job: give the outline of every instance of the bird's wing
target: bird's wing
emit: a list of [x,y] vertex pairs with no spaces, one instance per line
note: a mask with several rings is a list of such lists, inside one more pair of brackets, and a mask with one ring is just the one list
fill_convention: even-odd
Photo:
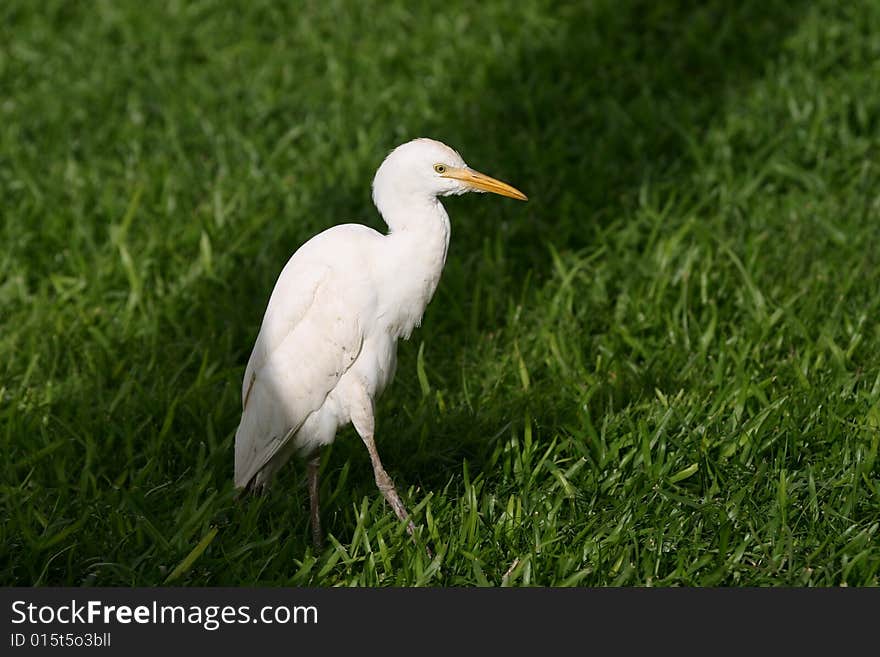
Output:
[[250,391],[254,383],[256,374],[266,363],[271,354],[300,322],[314,302],[317,290],[322,281],[331,275],[327,267],[304,267],[292,258],[279,277],[268,304],[258,336],[246,367],[242,388],[242,409],[247,408]]
[[247,367],[243,387],[243,410],[235,441],[235,485],[243,488],[295,434],[309,415],[320,408],[341,377],[351,366],[359,354],[363,338],[361,327],[351,309],[346,303],[345,282],[335,275],[331,268],[298,263],[293,259],[284,270],[275,287],[256,343]]

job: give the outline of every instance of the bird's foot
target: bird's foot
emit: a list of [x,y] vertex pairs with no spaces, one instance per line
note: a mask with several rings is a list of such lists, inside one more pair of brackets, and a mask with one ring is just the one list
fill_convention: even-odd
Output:
[[[415,543],[416,539],[416,528],[410,517],[395,488],[391,479],[387,475],[381,482],[377,481],[377,486],[395,513],[399,520],[406,522],[406,528],[408,533],[412,538]],[[433,554],[429,547],[425,546],[429,558],[433,558]]]

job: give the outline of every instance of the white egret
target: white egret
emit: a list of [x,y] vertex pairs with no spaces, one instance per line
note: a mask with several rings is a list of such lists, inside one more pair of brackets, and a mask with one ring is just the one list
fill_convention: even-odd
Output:
[[456,151],[437,141],[421,137],[397,147],[384,159],[373,180],[373,200],[389,229],[386,236],[358,223],[334,226],[309,240],[292,255],[275,284],[244,376],[242,392],[243,413],[235,437],[235,486],[264,489],[293,453],[306,456],[312,537],[317,546],[322,542],[319,513],[318,480],[321,447],[334,441],[337,430],[351,422],[367,447],[377,487],[412,535],[414,527],[377,452],[374,433],[374,404],[395,373],[397,339],[410,337],[435,291],[445,263],[450,236],[450,220],[438,197],[471,192],[490,192],[527,201],[527,197],[512,186],[471,169]]

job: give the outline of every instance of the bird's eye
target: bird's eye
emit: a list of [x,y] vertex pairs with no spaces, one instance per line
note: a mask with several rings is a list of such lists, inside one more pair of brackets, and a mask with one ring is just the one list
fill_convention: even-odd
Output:
[[436,173],[441,174],[445,173],[447,168],[445,165],[441,164],[434,164],[434,169]]

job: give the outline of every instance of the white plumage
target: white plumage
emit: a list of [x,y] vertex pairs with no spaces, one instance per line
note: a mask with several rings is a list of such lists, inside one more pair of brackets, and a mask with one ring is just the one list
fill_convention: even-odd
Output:
[[374,403],[394,377],[397,339],[407,338],[420,319],[437,286],[445,262],[450,235],[450,219],[437,197],[474,191],[490,191],[525,200],[525,195],[506,184],[469,169],[457,151],[431,139],[416,139],[393,150],[379,167],[373,182],[373,200],[389,228],[387,236],[359,224],[340,225],[320,233],[296,251],[282,271],[272,293],[257,340],[246,369],[242,389],[243,414],[235,438],[235,487],[264,487],[294,453],[313,457],[309,469],[313,538],[320,541],[317,495],[317,455],[321,446],[332,442],[338,429],[351,421],[369,450],[378,486],[401,519],[408,516],[379,460],[374,441]]

